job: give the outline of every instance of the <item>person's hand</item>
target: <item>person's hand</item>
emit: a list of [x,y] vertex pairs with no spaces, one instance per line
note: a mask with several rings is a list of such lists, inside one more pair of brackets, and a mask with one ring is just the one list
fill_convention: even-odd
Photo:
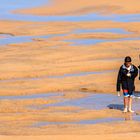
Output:
[[120,97],[121,96],[120,91],[117,91],[117,96]]

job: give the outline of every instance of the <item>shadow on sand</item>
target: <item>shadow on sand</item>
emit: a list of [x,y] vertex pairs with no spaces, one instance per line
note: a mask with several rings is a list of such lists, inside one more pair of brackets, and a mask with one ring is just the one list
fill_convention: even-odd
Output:
[[121,110],[122,111],[124,107],[124,105],[122,104],[110,104],[107,106],[110,110],[111,109]]

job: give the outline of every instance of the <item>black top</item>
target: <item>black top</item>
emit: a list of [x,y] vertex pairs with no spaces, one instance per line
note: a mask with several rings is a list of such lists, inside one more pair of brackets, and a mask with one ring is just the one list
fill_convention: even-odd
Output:
[[140,79],[140,65],[138,66],[139,70],[139,81]]
[[[122,86],[122,89],[127,89],[129,92],[133,92],[135,89],[135,85],[134,84],[135,78],[136,78],[138,74],[138,70],[136,66],[132,65],[131,64],[131,68],[129,72],[125,66],[123,64],[120,68],[118,75],[117,82],[117,86],[116,87],[117,91],[120,91],[120,86]],[[128,71],[131,75],[130,77],[128,76],[127,75]]]

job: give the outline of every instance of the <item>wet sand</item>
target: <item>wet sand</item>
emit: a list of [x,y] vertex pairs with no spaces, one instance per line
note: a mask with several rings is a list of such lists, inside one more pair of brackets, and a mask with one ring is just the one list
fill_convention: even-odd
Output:
[[[31,140],[29,139],[40,140],[45,140],[47,138],[48,140],[55,139],[53,140],[57,140],[61,139],[59,140],[65,139],[70,140],[74,138],[76,138],[78,140],[84,140],[86,139],[91,140],[93,139],[93,135],[52,135],[54,136],[50,135],[45,136],[47,135],[43,136],[1,136],[0,138],[2,138],[4,140],[10,140],[14,138],[15,140],[19,140],[20,138],[20,140],[24,139]],[[133,139],[134,140],[138,140],[139,138],[139,134],[135,133],[128,133],[124,134],[115,134],[111,135],[113,134],[104,135],[98,136],[100,135],[94,135],[94,139],[98,139],[111,140],[129,140]]]
[[[42,93],[49,92],[80,90],[85,89],[89,91],[108,93],[115,93],[115,89],[116,81],[118,70],[120,66],[123,62],[124,53],[125,51],[125,55],[130,55],[134,58],[134,63],[136,66],[140,63],[137,57],[139,54],[139,47],[140,43],[139,40],[113,42],[102,43],[86,46],[78,46],[64,45],[53,48],[52,43],[48,44],[53,40],[49,39],[45,41],[35,41],[27,43],[9,45],[9,46],[0,48],[1,69],[0,78],[1,76],[0,85],[0,95],[14,95],[23,94]],[[139,91],[139,82],[137,77],[136,82],[136,87]],[[55,41],[56,45],[62,43]],[[49,45],[46,47],[46,43]],[[102,83],[102,89],[100,87]],[[3,55],[3,51],[5,52]]]
[[[14,7],[7,3],[8,7],[3,9],[3,15],[0,19],[0,99],[0,139],[11,139],[72,139],[73,137],[77,139],[95,139],[120,140],[139,139],[140,123],[139,94],[135,95],[139,97],[134,98],[134,105],[133,107],[136,112],[134,114],[128,113],[122,113],[123,107],[123,97],[116,97],[116,82],[118,70],[125,56],[129,55],[133,57],[133,61],[136,66],[140,65],[138,57],[140,48],[140,33],[139,10],[140,2],[136,0],[122,1],[113,2],[108,0],[104,2],[92,0],[84,1],[79,0],[75,1],[54,0],[50,2],[42,0],[38,3],[36,1],[32,7],[22,0],[20,5],[15,1]],[[137,77],[136,82],[136,90],[140,91],[139,81]]]
[[84,14],[96,12],[96,13],[107,14],[111,13],[114,14],[132,14],[138,13],[140,12],[139,10],[140,2],[136,0],[130,0],[126,1],[122,0],[116,1],[117,2],[106,0],[108,1],[102,1],[90,0],[86,1],[78,0],[76,1],[72,0],[68,2],[64,0],[53,0],[44,6],[33,8],[25,9],[21,10],[17,10],[16,12],[24,14],[28,14],[45,15],[52,15],[50,16],[57,15],[63,15]]
[[[135,36],[137,36],[140,32],[140,23],[138,22],[125,22],[127,23],[122,22],[104,21],[105,20],[99,21],[87,21],[75,22],[65,21],[47,22],[37,22],[21,21],[17,21],[1,20],[0,23],[1,34],[10,34],[15,36],[19,35],[20,36],[26,35],[30,36],[49,35],[54,35],[54,36],[58,34],[58,35],[63,34],[65,35],[70,34],[79,29],[83,29],[84,30],[89,29],[87,30],[98,29],[104,29],[109,28],[107,29],[116,28],[121,28],[133,34],[125,34],[130,37]],[[121,36],[121,32],[120,34],[116,36]],[[104,23],[104,24],[101,23],[105,22]],[[104,33],[104,32],[105,31],[101,32]]]
[[[129,132],[135,132],[139,131],[139,121],[131,119],[134,116],[130,114],[123,114],[122,109],[114,109],[106,108],[109,103],[106,104],[105,107],[98,110],[93,106],[92,110],[84,107],[75,105],[74,103],[66,105],[66,102],[61,106],[63,99],[69,100],[73,100],[77,99],[78,103],[82,97],[86,99],[87,94],[79,93],[79,91],[84,91],[84,93],[90,92],[90,94],[99,93],[101,94],[106,93],[111,93],[115,94],[115,88],[118,69],[121,64],[122,64],[124,55],[131,55],[134,59],[135,65],[139,64],[137,57],[140,43],[137,39],[139,32],[137,27],[137,31],[125,35],[121,34],[115,34],[115,38],[114,38],[113,33],[102,33],[92,34],[92,36],[87,33],[83,34],[79,33],[78,36],[71,34],[59,36],[52,36],[48,38],[35,37],[30,41],[19,43],[10,44],[1,46],[0,51],[1,66],[0,81],[0,95],[3,95],[1,102],[1,126],[0,133],[3,135],[66,135],[72,134],[77,135],[83,134],[104,137],[104,132],[111,138],[112,134],[116,136],[123,132],[125,136]],[[100,43],[79,45],[75,44],[75,40],[92,39],[103,38],[107,38],[109,37],[112,41],[102,42]],[[49,92],[60,92],[60,95],[49,96]],[[117,38],[121,38],[125,40],[115,41],[112,40]],[[134,26],[128,25],[130,30],[134,30]],[[139,91],[139,82],[137,78],[137,89]],[[34,94],[38,94],[33,99],[30,97]],[[124,38],[130,38],[133,40],[126,40]],[[39,34],[43,35],[44,30]],[[45,99],[43,93],[47,95]],[[139,112],[138,107],[135,111]],[[81,105],[85,105],[84,101]],[[139,118],[139,115],[134,114]],[[131,126],[131,131],[128,130]]]
[[[135,99],[134,105],[136,112],[135,114],[128,113],[126,114],[122,113],[123,106],[122,103],[122,98],[121,100],[117,97],[115,95],[98,93],[99,94],[94,94],[91,92],[63,92],[63,95],[61,92],[56,94],[52,93],[47,96],[47,93],[43,95],[43,94],[39,96],[38,94],[29,97],[29,95],[16,97],[13,96],[13,98],[8,97],[4,99],[2,97],[0,102],[1,108],[0,113],[1,111],[0,120],[1,120],[0,127],[0,131],[1,135],[15,135],[13,136],[22,135],[37,135],[35,136],[44,135],[67,135],[71,134],[78,135],[93,135],[116,134],[121,133],[125,134],[134,132],[134,133],[139,131],[139,122],[140,118],[139,113],[139,99]],[[99,98],[103,98],[100,101]],[[72,97],[69,95],[73,95]]]

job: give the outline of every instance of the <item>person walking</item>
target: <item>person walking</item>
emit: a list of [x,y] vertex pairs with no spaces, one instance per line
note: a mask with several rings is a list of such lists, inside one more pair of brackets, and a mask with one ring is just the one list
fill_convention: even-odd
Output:
[[138,70],[136,66],[132,64],[132,60],[130,56],[126,56],[124,60],[124,64],[120,67],[120,69],[118,73],[117,81],[117,85],[116,87],[118,96],[120,96],[120,91],[121,87],[122,87],[124,98],[124,108],[123,112],[129,112],[133,113],[134,111],[132,109],[132,100],[133,94],[135,90],[135,86],[134,81],[135,83],[135,78],[136,78],[138,74]]

